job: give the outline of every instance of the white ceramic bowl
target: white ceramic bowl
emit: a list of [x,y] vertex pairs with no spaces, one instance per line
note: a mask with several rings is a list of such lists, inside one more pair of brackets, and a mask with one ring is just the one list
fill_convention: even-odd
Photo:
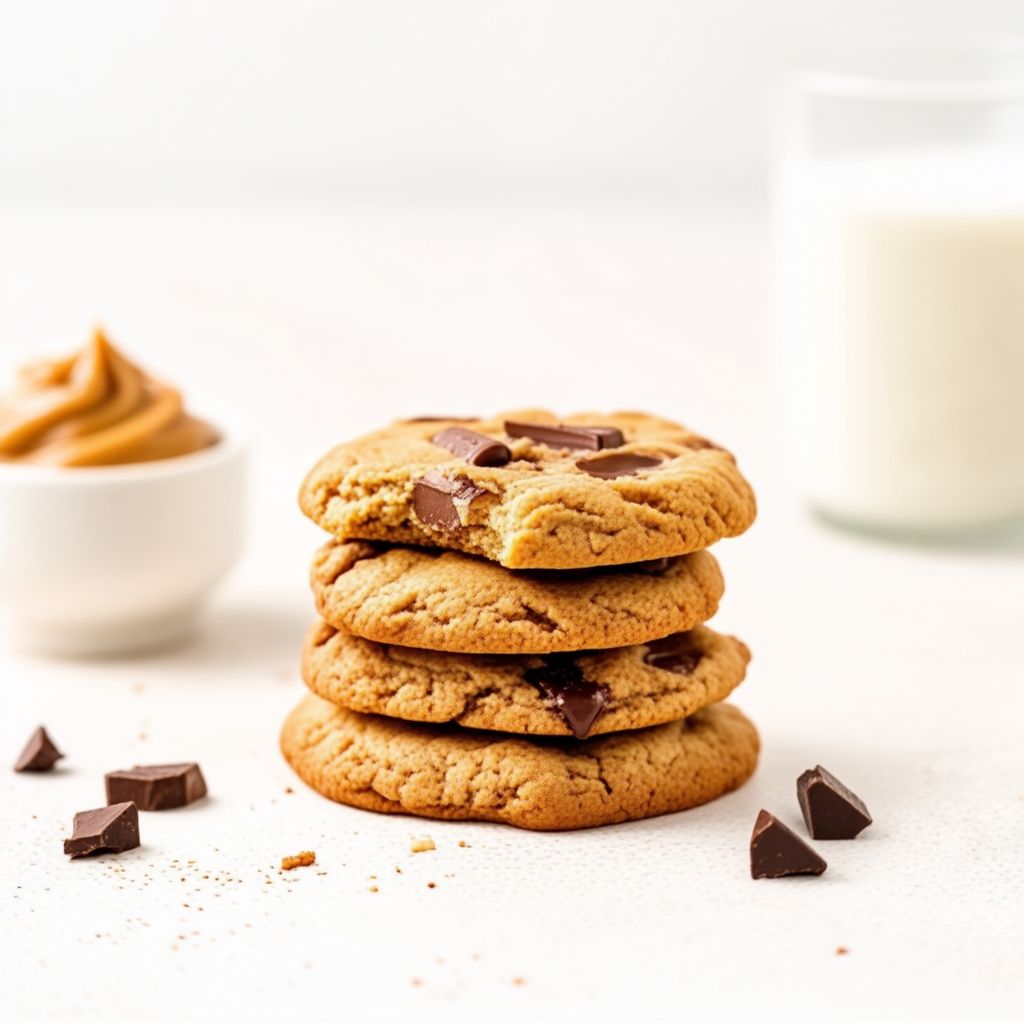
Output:
[[235,417],[219,409],[200,407],[198,413],[218,428],[222,439],[210,449],[173,459],[122,466],[65,469],[0,463],[0,620],[9,641],[17,646],[55,654],[99,654],[131,651],[171,641],[193,626],[204,598],[236,562],[242,548],[245,519],[247,431]]

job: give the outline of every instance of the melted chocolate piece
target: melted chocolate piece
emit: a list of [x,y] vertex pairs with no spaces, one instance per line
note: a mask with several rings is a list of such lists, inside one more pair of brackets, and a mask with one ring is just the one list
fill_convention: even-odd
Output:
[[796,834],[763,808],[759,813],[750,839],[750,865],[752,878],[778,878],[793,875],[822,875],[828,864]]
[[131,801],[141,810],[157,810],[179,808],[192,803],[207,795],[207,789],[204,778],[198,764],[194,763],[174,764],[136,767],[106,774],[105,779],[106,793],[108,805]]
[[463,477],[450,478],[432,470],[414,484],[413,503],[415,513],[425,525],[451,531],[462,529],[470,507],[476,499],[487,492]]
[[138,809],[134,803],[126,802],[106,807],[75,813],[72,837],[64,841],[64,853],[73,859],[98,853],[119,853],[138,847],[140,843]]
[[600,455],[592,458],[579,460],[576,464],[578,468],[592,476],[608,479],[632,475],[643,469],[651,469],[662,464],[664,459],[631,453],[611,453],[606,455]]
[[449,427],[433,437],[431,442],[446,449],[469,464],[480,466],[504,466],[511,460],[511,452],[506,445],[482,434],[461,427]]
[[427,416],[422,416],[402,420],[403,423],[424,423],[447,422],[473,422],[478,418],[472,417]]
[[644,661],[654,667],[679,674],[689,676],[694,672],[702,659],[704,653],[695,642],[691,632],[681,632],[647,643],[647,651],[644,656]]
[[51,770],[59,759],[65,756],[58,750],[46,731],[41,725],[32,735],[19,756],[14,767],[15,772],[41,772]]
[[815,769],[806,771],[797,779],[797,794],[807,829],[813,838],[823,840],[852,839],[873,822],[864,802],[819,764]]
[[526,437],[550,447],[558,448],[599,450],[619,447],[625,443],[621,431],[613,427],[589,427],[539,424],[516,421],[506,421],[504,425],[507,435],[514,438]]
[[554,706],[576,738],[582,740],[588,735],[594,724],[607,706],[609,695],[606,687],[587,681],[583,676],[582,671],[571,655],[551,655],[544,659],[544,665],[528,670],[523,677],[527,682],[537,687],[545,700]]

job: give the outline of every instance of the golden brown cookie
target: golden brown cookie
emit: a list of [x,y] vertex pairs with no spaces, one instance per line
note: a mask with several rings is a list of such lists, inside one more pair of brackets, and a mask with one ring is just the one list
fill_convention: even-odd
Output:
[[377,641],[448,652],[513,654],[540,653],[627,646],[688,629],[713,616],[724,588],[717,561],[707,551],[638,565],[579,571],[509,571],[492,562],[462,553],[367,542],[330,542],[317,552],[311,570],[311,583],[320,615],[337,628]]
[[300,491],[300,506],[309,517],[340,540],[365,539],[441,547],[482,555],[509,568],[566,569],[640,562],[686,554],[742,532],[754,521],[755,498],[731,454],[675,423],[642,413],[580,414],[560,420],[547,411],[530,410],[507,413],[489,420],[408,420],[333,449],[310,471]]
[[641,645],[611,650],[540,656],[459,655],[376,643],[337,631],[324,621],[316,621],[306,635],[301,672],[311,691],[350,710],[421,722],[454,723],[467,727],[521,734],[583,737],[659,724],[682,718],[727,697],[744,677],[750,654],[743,642],[703,627]]
[[416,725],[346,710],[308,694],[286,719],[281,736],[281,750],[298,775],[315,790],[336,801],[374,811],[408,813],[430,818],[493,821],[536,830],[560,830],[590,827],[655,816],[700,805],[740,786],[756,768],[759,746],[756,730],[737,708],[719,703],[686,719],[646,729],[587,740],[528,739],[445,726]]

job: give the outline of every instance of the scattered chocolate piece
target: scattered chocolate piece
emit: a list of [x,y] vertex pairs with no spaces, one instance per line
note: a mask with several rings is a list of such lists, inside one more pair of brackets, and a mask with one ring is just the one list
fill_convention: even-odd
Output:
[[692,674],[702,659],[704,653],[695,643],[691,632],[680,632],[648,643],[644,661],[654,667],[687,676]]
[[797,793],[807,830],[813,838],[822,840],[853,839],[873,821],[864,802],[819,764],[815,769],[806,771],[800,775],[797,781]]
[[313,866],[316,861],[316,854],[312,851],[303,851],[298,854],[282,858],[281,865],[282,870],[289,871],[299,867]]
[[570,655],[561,654],[546,657],[542,666],[527,670],[524,676],[526,682],[537,687],[546,701],[554,706],[577,739],[584,739],[607,706],[609,695],[605,686],[586,681],[579,666]]
[[575,464],[578,468],[592,476],[609,479],[624,476],[633,475],[642,469],[650,469],[662,464],[663,460],[660,458],[630,453],[612,453],[587,459],[580,460]]
[[416,514],[425,525],[448,530],[457,530],[463,528],[470,507],[475,500],[487,492],[464,477],[448,478],[437,472],[430,472],[414,484],[413,503]]
[[558,448],[599,450],[619,447],[625,443],[621,431],[613,427],[591,427],[539,424],[516,421],[506,421],[504,425],[507,435],[513,438],[525,437],[550,447]]
[[40,726],[31,736],[18,758],[14,768],[15,772],[42,772],[51,770],[59,759],[66,756],[58,750],[44,727]]
[[206,784],[198,764],[193,762],[163,765],[141,766],[105,774],[106,793],[108,804],[132,800],[140,810],[159,810],[179,808],[195,802],[207,794]]
[[778,878],[793,875],[821,875],[827,869],[826,861],[822,858],[791,830],[763,808],[759,813],[750,839],[750,865],[752,878]]
[[73,859],[99,853],[120,853],[138,847],[140,842],[138,810],[134,802],[123,802],[101,808],[75,813],[72,838],[64,840],[64,853]]
[[441,446],[470,465],[485,466],[504,466],[511,460],[511,452],[506,445],[487,436],[461,427],[449,427],[432,437],[432,443]]

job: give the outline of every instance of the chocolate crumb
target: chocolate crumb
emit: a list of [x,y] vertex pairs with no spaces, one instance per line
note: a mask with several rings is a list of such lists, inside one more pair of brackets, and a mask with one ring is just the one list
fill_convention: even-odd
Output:
[[313,866],[316,861],[316,855],[314,851],[302,851],[299,854],[282,858],[281,867],[282,871],[289,871],[299,867]]
[[431,889],[437,888],[436,887],[436,883],[431,881],[427,883],[427,887]]
[[844,946],[837,946],[835,952],[835,956],[846,956],[849,952],[848,948]]

